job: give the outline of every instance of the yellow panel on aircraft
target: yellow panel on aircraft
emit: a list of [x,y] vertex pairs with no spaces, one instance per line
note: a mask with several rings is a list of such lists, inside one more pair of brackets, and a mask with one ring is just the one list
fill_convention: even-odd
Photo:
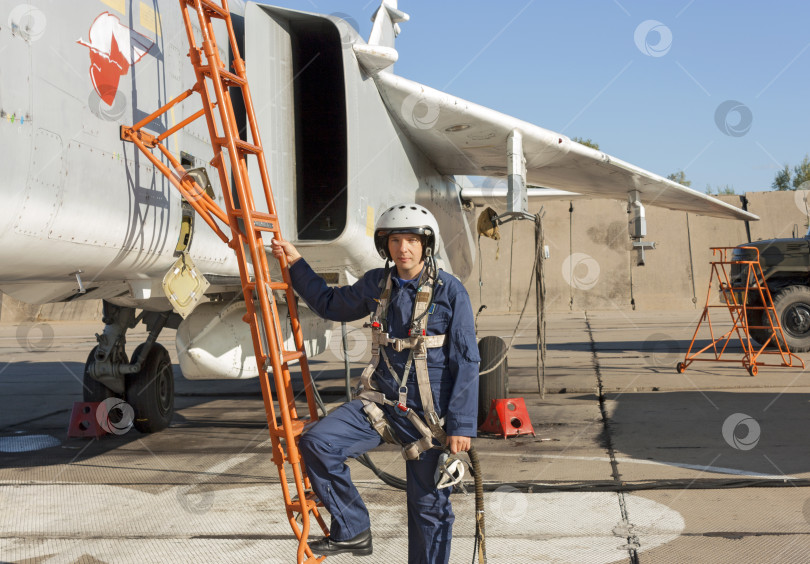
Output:
[[373,237],[374,232],[374,208],[370,206],[367,206],[366,231],[367,236]]
[[126,15],[126,7],[125,0],[101,0],[101,2],[116,11],[123,15]]
[[161,35],[160,27],[160,19],[152,7],[141,1],[140,6],[140,25],[152,32]]

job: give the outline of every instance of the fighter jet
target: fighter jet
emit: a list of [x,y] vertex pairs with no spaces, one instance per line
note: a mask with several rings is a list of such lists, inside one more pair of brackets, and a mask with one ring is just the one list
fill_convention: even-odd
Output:
[[[155,342],[163,327],[176,328],[177,354],[183,375],[190,379],[247,378],[258,376],[248,325],[241,321],[245,309],[235,257],[164,177],[132,145],[121,140],[120,126],[136,123],[195,83],[178,1],[87,0],[82,2],[0,0],[0,51],[4,60],[0,80],[0,150],[7,165],[0,181],[0,291],[32,304],[103,299],[104,328],[86,362],[83,385],[86,402],[124,396],[135,410],[135,427],[144,432],[160,431],[171,422],[174,396],[172,367],[167,350]],[[545,197],[602,197],[627,201],[635,219],[635,237],[642,237],[644,204],[720,217],[755,220],[756,216],[550,131],[393,74],[396,37],[409,18],[393,0],[383,0],[376,10],[368,42],[341,18],[240,1],[229,3],[240,36],[282,228],[317,271],[333,284],[351,283],[369,269],[382,265],[373,245],[374,218],[393,202],[413,200],[434,212],[444,237],[438,256],[445,268],[463,280],[470,275],[475,257],[476,207],[497,200],[505,210],[499,221],[529,217],[529,201]],[[167,146],[211,197],[224,208],[207,130],[198,120],[170,138]],[[176,312],[163,287],[164,277],[178,260],[190,262],[205,281],[204,298],[192,311]],[[326,350],[333,327],[300,307],[308,355],[314,356]],[[188,103],[147,125],[156,135],[169,130],[200,109]],[[506,177],[508,190],[463,189],[457,178],[465,175]],[[125,333],[139,322],[148,326],[148,339],[128,355]],[[226,42],[219,47],[222,61],[230,58]]]

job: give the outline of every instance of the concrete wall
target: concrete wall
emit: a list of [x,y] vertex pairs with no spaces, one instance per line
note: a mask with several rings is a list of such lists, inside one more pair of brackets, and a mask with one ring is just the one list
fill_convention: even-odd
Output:
[[[545,204],[544,231],[550,256],[546,261],[547,311],[619,310],[701,309],[705,303],[710,273],[711,247],[734,246],[749,241],[745,222],[719,219],[672,211],[650,206],[646,208],[648,240],[656,242],[656,249],[646,253],[646,265],[639,267],[628,236],[626,206],[621,202],[606,200],[582,200],[570,202],[553,202]],[[501,241],[481,238],[482,287],[479,292],[478,263],[467,285],[475,311],[482,302],[491,311],[520,311],[526,298],[535,250],[534,226],[529,222],[501,226]],[[760,222],[750,222],[751,240],[791,237],[795,229],[802,237],[807,230],[808,213],[804,199],[805,192],[757,192],[746,194],[748,210],[760,216]],[[742,208],[742,196],[722,196],[723,201]],[[532,287],[527,311],[534,312],[534,291]]]
[[[628,236],[626,204],[611,200],[581,200],[572,202],[550,202],[545,205],[544,232],[550,255],[546,262],[547,311],[626,310],[701,309],[706,300],[713,246],[734,246],[748,241],[745,222],[718,219],[651,207],[646,207],[648,240],[656,242],[656,249],[646,253],[646,265],[639,267]],[[534,224],[524,221],[501,226],[501,240],[497,241],[481,237],[480,254],[471,276],[466,283],[475,312],[483,302],[488,313],[500,311],[520,312],[529,293],[528,315],[535,311],[534,286],[529,287],[535,248]],[[750,223],[751,240],[791,236],[795,229],[802,236],[807,230],[810,203],[804,201],[807,192],[756,192],[746,194],[748,210],[760,216],[760,221]],[[32,306],[0,294],[0,322],[12,322],[39,320],[101,320],[101,307],[98,301]],[[742,207],[742,196],[723,196],[723,201]],[[482,284],[479,288],[479,264]]]

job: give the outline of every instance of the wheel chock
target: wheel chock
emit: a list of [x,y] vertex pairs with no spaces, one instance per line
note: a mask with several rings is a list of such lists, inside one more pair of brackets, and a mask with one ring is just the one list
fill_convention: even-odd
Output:
[[108,433],[100,426],[97,420],[97,411],[102,402],[74,402],[68,430],[68,438],[84,438],[91,437],[98,438]]
[[536,436],[527,411],[523,397],[516,398],[492,399],[489,413],[485,421],[479,428],[480,431],[503,435],[504,438],[524,434],[529,434]]

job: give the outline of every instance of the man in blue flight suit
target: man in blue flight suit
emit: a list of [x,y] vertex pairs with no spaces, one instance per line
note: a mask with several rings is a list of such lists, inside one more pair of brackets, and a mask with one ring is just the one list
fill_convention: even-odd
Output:
[[391,442],[402,444],[406,459],[409,563],[448,563],[454,517],[449,497],[452,488],[436,488],[437,461],[445,448],[453,454],[469,450],[477,425],[478,368],[479,358],[471,306],[467,292],[457,279],[436,268],[434,256],[439,243],[438,225],[432,214],[422,206],[404,203],[387,209],[377,221],[374,237],[377,250],[386,261],[386,268],[372,269],[353,285],[331,288],[317,275],[289,242],[273,240],[274,256],[286,255],[294,288],[315,313],[333,321],[353,321],[372,314],[372,363],[364,373],[358,398],[335,409],[301,437],[299,445],[313,489],[331,516],[330,535],[309,544],[315,554],[329,555],[350,552],[359,556],[373,553],[369,514],[351,479],[346,459],[358,456],[384,443],[383,434]]

